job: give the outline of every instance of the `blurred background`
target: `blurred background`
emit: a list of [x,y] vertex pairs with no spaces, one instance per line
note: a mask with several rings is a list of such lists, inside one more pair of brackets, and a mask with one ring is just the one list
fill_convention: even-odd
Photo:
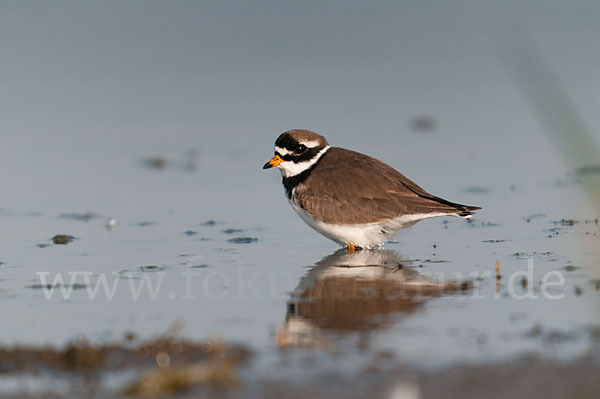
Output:
[[[449,389],[464,397],[459,381],[474,378],[469,367],[496,364],[477,378],[483,385],[508,381],[514,361],[544,382],[549,379],[544,361],[520,362],[525,356],[571,362],[561,371],[567,380],[555,380],[544,392],[562,397],[597,394],[598,326],[599,233],[600,51],[600,5],[595,1],[251,1],[146,1],[3,1],[0,5],[0,242],[1,345],[14,356],[13,345],[53,345],[62,357],[72,341],[84,339],[95,349],[133,333],[142,342],[160,337],[176,322],[179,337],[193,342],[216,338],[253,352],[252,361],[236,370],[236,388],[223,394],[261,397],[281,394],[343,395],[322,376],[329,375],[350,386],[356,374],[371,371],[361,390],[350,388],[344,395],[365,394],[394,397],[438,397]],[[427,220],[406,231],[386,247],[396,254],[354,259],[330,257],[337,247],[303,225],[286,203],[278,172],[261,170],[279,133],[292,128],[309,129],[326,136],[330,144],[363,152],[383,160],[439,197],[484,207],[471,224],[458,220]],[[357,328],[337,328],[335,301],[313,286],[341,261],[365,265],[414,261],[424,277],[407,276],[422,282],[467,280],[481,290],[483,300],[456,299],[456,295],[428,295],[407,306],[385,300],[344,321]],[[0,379],[0,391],[26,397],[49,392],[69,396],[74,388],[49,377],[32,379],[27,368],[16,372],[8,362]],[[531,258],[536,276],[511,280],[517,288],[541,293],[540,281],[548,272],[558,271],[566,281],[554,294],[563,294],[563,300],[517,300],[509,295],[510,273],[526,271]],[[165,273],[157,297],[132,298],[126,282],[118,286],[115,297],[90,299],[87,290],[103,275],[156,284]],[[70,298],[47,297],[38,273],[47,272],[49,278],[74,271],[91,272],[91,280],[53,285],[76,287]],[[373,278],[376,293],[399,283],[383,272],[376,277],[358,273],[322,286],[352,292],[355,282]],[[130,386],[144,368],[135,363],[128,374],[95,386],[94,395]],[[147,367],[161,367],[161,348],[150,347]],[[304,314],[294,295],[318,304]],[[133,393],[161,392],[140,381]],[[527,394],[532,386],[516,384],[511,394]],[[467,368],[451,378],[448,371],[459,364]],[[193,270],[194,298],[186,290]],[[203,380],[192,380],[192,389],[204,389]],[[67,246],[56,242],[58,234],[67,235]],[[497,280],[497,261],[503,278]]]

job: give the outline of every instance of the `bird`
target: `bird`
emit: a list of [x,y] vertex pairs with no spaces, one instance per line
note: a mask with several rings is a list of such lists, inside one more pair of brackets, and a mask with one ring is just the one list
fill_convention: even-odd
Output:
[[294,129],[283,132],[275,141],[273,158],[264,164],[263,169],[278,168],[282,176],[282,182],[288,201],[303,221],[319,233],[346,248],[349,253],[362,249],[380,248],[394,237],[398,230],[411,226],[423,219],[441,216],[457,216],[469,220],[480,207],[454,203],[429,193],[386,163],[364,154],[339,147],[331,147],[325,137],[309,130]]

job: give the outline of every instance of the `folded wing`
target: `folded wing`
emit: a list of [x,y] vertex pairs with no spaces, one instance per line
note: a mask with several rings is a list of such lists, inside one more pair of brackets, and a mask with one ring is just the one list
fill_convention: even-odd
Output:
[[319,220],[334,224],[358,224],[379,222],[405,215],[439,214],[456,215],[469,218],[477,208],[451,202],[430,194],[390,166],[374,158],[356,152],[338,148],[331,148],[323,157],[319,165],[307,179],[306,184],[299,187],[296,196],[299,205]]

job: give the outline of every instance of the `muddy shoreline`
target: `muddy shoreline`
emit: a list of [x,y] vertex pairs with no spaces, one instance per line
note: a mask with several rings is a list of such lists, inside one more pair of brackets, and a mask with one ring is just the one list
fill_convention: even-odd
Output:
[[[208,340],[196,343],[175,338],[161,337],[149,342],[124,341],[120,344],[110,344],[95,346],[82,342],[73,343],[62,349],[49,347],[37,348],[21,346],[0,348],[0,380],[2,384],[12,377],[21,380],[21,388],[3,392],[2,398],[19,399],[84,397],[93,398],[154,398],[161,397],[184,398],[206,397],[227,398],[300,398],[311,397],[356,398],[368,397],[387,398],[445,398],[449,397],[476,398],[484,396],[494,398],[534,397],[555,398],[596,398],[600,393],[600,349],[596,344],[587,356],[565,362],[532,355],[504,362],[482,364],[467,363],[432,369],[416,368],[384,354],[373,355],[357,373],[337,372],[331,369],[308,378],[298,373],[287,377],[285,368],[256,370],[253,366],[257,354],[243,345],[230,345],[218,340]],[[118,374],[128,375],[118,383],[113,382]]]

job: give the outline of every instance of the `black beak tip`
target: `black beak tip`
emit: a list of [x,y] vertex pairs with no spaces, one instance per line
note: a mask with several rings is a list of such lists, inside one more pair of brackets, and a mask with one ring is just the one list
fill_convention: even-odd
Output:
[[269,163],[271,162],[268,162],[264,164],[262,168],[263,169],[268,169],[274,167]]

